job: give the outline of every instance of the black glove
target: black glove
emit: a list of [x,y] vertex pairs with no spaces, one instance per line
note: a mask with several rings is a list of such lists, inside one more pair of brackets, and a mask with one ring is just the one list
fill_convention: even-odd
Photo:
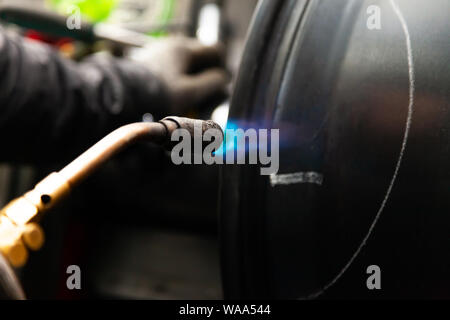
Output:
[[229,76],[223,66],[223,51],[221,45],[213,46],[205,46],[201,44],[196,40],[183,37],[173,37],[152,42],[148,47],[141,49],[132,56],[133,60],[141,62],[154,74],[164,81],[169,93],[170,105],[167,111],[171,114],[176,115],[183,115],[190,111],[195,111],[209,101],[213,101],[225,96],[226,86],[229,81]]

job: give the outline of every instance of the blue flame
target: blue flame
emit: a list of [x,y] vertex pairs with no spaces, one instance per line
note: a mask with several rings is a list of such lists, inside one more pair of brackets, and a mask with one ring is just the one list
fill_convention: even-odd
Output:
[[[237,148],[237,144],[235,143],[235,139],[233,139],[229,141],[227,141],[227,131],[230,130],[235,130],[239,129],[239,126],[234,122],[229,120],[225,128],[224,133],[224,139],[222,144],[220,148],[214,152],[215,157],[216,156],[226,156],[227,152],[235,151]],[[243,137],[238,136],[238,139],[241,139]]]
[[[262,129],[261,126],[252,123],[251,125],[246,122],[240,121],[236,121],[228,120],[228,121],[224,130],[224,138],[223,143],[220,148],[213,153],[216,156],[221,156],[226,157],[227,153],[233,153],[237,151],[239,147],[239,142],[245,139],[245,134],[248,129],[254,129],[258,133],[258,129]],[[247,143],[245,143],[245,152],[247,155],[250,151],[259,150],[258,142],[254,142],[250,141]],[[234,132],[231,136],[235,139],[227,139],[227,132],[232,131]]]

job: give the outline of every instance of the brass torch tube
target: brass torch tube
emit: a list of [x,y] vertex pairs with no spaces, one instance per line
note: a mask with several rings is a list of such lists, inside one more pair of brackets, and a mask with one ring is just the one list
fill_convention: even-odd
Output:
[[13,266],[19,267],[24,265],[28,258],[27,248],[31,250],[38,250],[44,244],[44,233],[37,223],[43,215],[70,194],[71,190],[116,154],[131,145],[140,141],[146,141],[164,144],[172,131],[178,128],[178,124],[173,121],[162,121],[158,123],[136,123],[121,127],[104,138],[60,171],[52,173],[36,185],[33,189],[22,196],[12,201],[0,211],[0,254],[6,257]]
[[165,139],[168,131],[166,125],[170,125],[177,126],[172,122],[167,122],[167,124],[157,123],[138,123],[127,125],[116,130],[104,138],[68,165],[58,173],[69,185],[71,188],[77,185],[90,175],[112,157],[129,146],[140,141],[159,142]]
[[[37,222],[45,212],[52,208],[70,194],[70,191],[115,155],[129,146],[140,141],[147,141],[162,144],[166,142],[172,131],[178,128],[178,124],[173,121],[162,121],[158,123],[137,123],[124,126],[116,130],[105,137],[60,171],[51,174],[36,185],[34,189],[28,192],[21,197],[12,201],[4,208],[0,212],[0,217],[7,216],[15,225],[24,225],[30,222]],[[37,239],[35,230],[31,228],[27,239]],[[2,247],[1,240],[0,247]]]
[[204,121],[175,117],[168,117],[157,123],[138,123],[127,125],[116,130],[104,138],[60,171],[52,173],[40,182],[31,190],[20,197],[13,200],[0,211],[0,253],[4,255],[13,266],[21,266],[26,263],[28,256],[27,248],[31,250],[38,250],[44,244],[44,232],[37,223],[43,215],[70,194],[71,190],[79,184],[111,158],[124,149],[131,145],[140,141],[153,142],[160,145],[165,145],[170,142],[170,138],[173,132],[179,128],[185,129],[194,138],[199,127],[201,133],[211,129],[221,130],[219,126],[211,121]]

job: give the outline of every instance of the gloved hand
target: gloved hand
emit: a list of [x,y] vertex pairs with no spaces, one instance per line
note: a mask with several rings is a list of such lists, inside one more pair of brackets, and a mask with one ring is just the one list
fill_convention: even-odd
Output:
[[172,37],[155,41],[145,48],[133,53],[132,59],[144,64],[151,72],[163,80],[169,92],[170,100],[170,105],[167,114],[182,115],[195,110],[205,105],[205,103],[212,102],[225,97],[226,86],[229,81],[229,76],[223,66],[223,51],[220,45],[214,46],[205,46],[193,39],[182,37]]

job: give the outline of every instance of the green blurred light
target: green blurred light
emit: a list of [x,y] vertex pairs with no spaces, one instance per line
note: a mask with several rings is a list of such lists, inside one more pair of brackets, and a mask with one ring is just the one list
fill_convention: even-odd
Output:
[[50,7],[61,13],[66,15],[71,13],[69,9],[75,5],[80,8],[81,13],[85,19],[91,22],[99,22],[107,19],[115,7],[118,0],[46,0]]

